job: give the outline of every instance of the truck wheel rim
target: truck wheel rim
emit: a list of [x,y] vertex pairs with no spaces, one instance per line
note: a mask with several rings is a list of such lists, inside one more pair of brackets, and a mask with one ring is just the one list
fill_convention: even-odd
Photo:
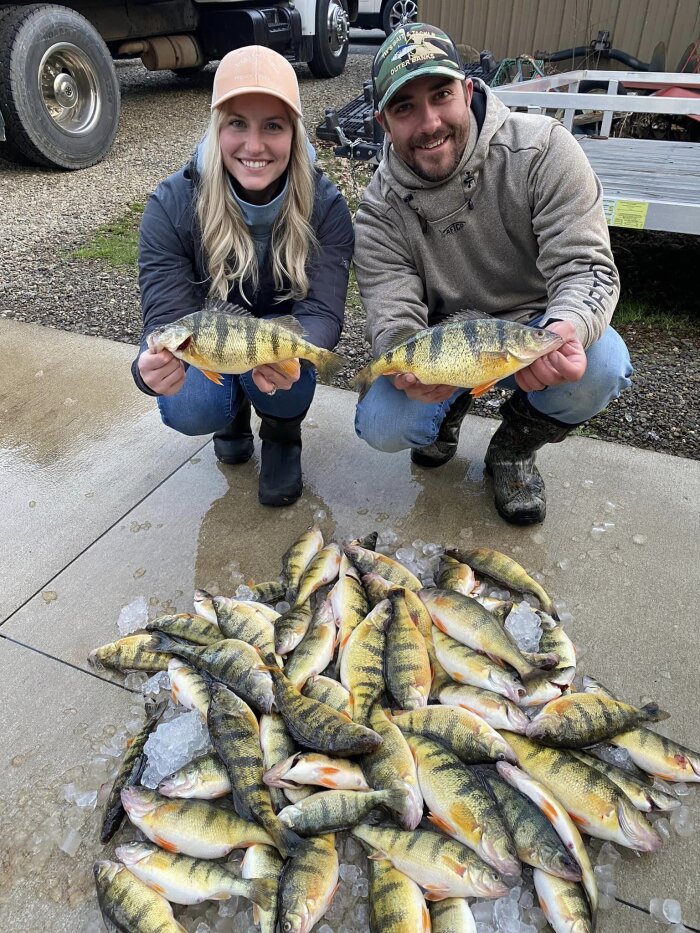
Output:
[[394,0],[389,17],[389,24],[391,32],[403,23],[410,23],[417,20],[418,10],[417,3],[413,0]]
[[66,133],[77,136],[85,135],[91,131],[100,116],[100,104],[97,75],[90,59],[83,50],[70,43],[61,42],[53,45],[46,51],[40,63],[38,75],[39,91],[45,108],[52,120]]
[[339,57],[342,53],[348,41],[349,33],[349,26],[348,15],[342,4],[339,0],[330,0],[328,7],[327,24],[328,45],[332,56]]

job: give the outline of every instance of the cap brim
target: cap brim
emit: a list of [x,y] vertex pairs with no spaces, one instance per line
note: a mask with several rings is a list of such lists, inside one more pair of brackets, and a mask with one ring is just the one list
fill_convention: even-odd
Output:
[[417,78],[429,75],[438,75],[443,76],[457,80],[465,80],[467,75],[447,66],[430,63],[424,65],[412,70],[407,74],[394,83],[392,85],[378,104],[377,108],[380,113],[382,112],[401,87]]
[[248,87],[241,87],[221,95],[217,100],[212,102],[211,107],[212,111],[220,106],[227,101],[239,96],[246,94],[262,94],[277,98],[287,105],[298,117],[302,118],[302,114],[300,109],[284,95],[273,90],[256,86],[250,86]]

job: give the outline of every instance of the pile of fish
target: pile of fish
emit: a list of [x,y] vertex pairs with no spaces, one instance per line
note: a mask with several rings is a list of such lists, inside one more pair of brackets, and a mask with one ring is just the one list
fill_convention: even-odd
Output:
[[[326,542],[315,524],[283,554],[281,579],[246,588],[245,598],[195,591],[194,612],[164,615],[148,623],[143,631],[92,651],[90,662],[120,671],[167,671],[174,702],[202,714],[212,748],[150,789],[139,784],[146,764],[145,749],[164,707],[149,708],[145,725],[128,749],[106,806],[101,839],[109,843],[125,816],[149,841],[116,846],[116,859],[94,865],[98,902],[108,928],[137,933],[184,930],[171,907],[241,896],[251,902],[262,933],[307,933],[322,921],[339,886],[338,834],[349,832],[369,856],[369,929],[375,933],[456,933],[478,929],[468,899],[503,898],[518,877],[531,878],[544,916],[556,933],[595,931],[599,893],[581,832],[641,852],[655,852],[663,842],[645,812],[675,810],[682,802],[661,781],[700,782],[700,755],[647,728],[668,716],[652,703],[639,708],[620,701],[590,677],[575,691],[576,653],[545,590],[515,560],[487,548],[436,550],[434,580],[419,579],[414,566],[376,550],[377,534],[342,545]],[[527,652],[511,634],[521,613],[536,613],[542,636]],[[611,745],[627,750],[629,767],[613,766],[601,753]],[[226,859],[236,849],[246,849],[240,869]]]

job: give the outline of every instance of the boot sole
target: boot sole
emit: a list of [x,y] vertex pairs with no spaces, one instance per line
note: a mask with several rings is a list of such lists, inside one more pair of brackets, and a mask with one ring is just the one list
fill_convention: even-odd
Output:
[[238,465],[246,463],[253,457],[254,451],[254,443],[251,437],[249,447],[241,449],[234,453],[226,454],[218,452],[215,444],[214,448],[216,459],[220,462],[227,465]]
[[425,457],[416,450],[414,448],[411,452],[411,462],[423,468],[432,469],[440,467],[451,461],[455,457],[455,452],[446,457],[441,459]]
[[[522,526],[541,523],[545,520],[546,514],[546,507],[543,515],[539,512],[525,511],[517,515],[511,515],[504,513],[494,499],[494,504],[499,515],[503,520],[510,524]],[[493,477],[493,471],[489,464],[485,462],[485,472],[489,477]]]
[[258,498],[260,504],[267,507],[280,508],[290,506],[297,502],[301,495],[301,491],[298,495],[291,496],[270,498],[266,499],[259,495]]

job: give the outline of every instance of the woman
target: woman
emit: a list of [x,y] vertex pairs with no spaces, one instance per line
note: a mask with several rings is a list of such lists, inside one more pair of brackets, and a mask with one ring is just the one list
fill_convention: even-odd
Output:
[[282,56],[263,46],[250,46],[226,54],[215,73],[209,130],[189,165],[162,182],[149,200],[140,228],[139,275],[144,323],[141,351],[132,368],[136,384],[147,394],[156,395],[163,423],[188,436],[213,432],[216,458],[227,464],[245,463],[253,454],[250,414],[252,405],[260,417],[261,459],[258,500],[266,506],[289,506],[301,496],[301,424],[314,396],[316,371],[305,364],[291,377],[275,365],[259,366],[239,376],[225,375],[223,388],[212,383],[197,368],[187,367],[167,350],[154,353],[147,349],[146,338],[151,329],[200,309],[207,297],[223,298],[248,310],[257,318],[292,314],[303,326],[308,341],[331,350],[340,339],[353,243],[352,219],[341,193],[314,165],[302,120],[298,82],[293,68]]

